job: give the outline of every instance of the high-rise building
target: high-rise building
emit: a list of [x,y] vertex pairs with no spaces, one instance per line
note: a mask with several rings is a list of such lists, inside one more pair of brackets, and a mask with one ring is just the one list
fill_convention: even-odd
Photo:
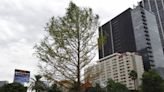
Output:
[[156,17],[157,22],[159,31],[162,44],[163,48],[164,51],[164,0],[141,0],[143,1],[139,4],[142,6],[147,10],[154,13]]
[[[89,81],[94,84],[98,83],[102,86],[106,86],[108,84],[106,84],[109,78],[117,82],[119,82],[125,85],[131,90],[138,89],[138,88],[141,83],[142,73],[143,75],[144,70],[143,65],[142,56],[139,55],[135,53],[126,52],[126,53],[119,54],[121,53],[115,53],[100,59],[101,60],[98,60],[96,65],[91,66],[85,69],[84,74],[84,76],[87,82],[89,77],[90,79]],[[129,74],[132,70],[136,71],[136,72],[138,76],[135,82],[134,84],[134,82],[129,75]]]
[[132,9],[130,8],[126,10],[122,13],[103,25],[99,28],[99,41],[100,43],[102,39],[101,39],[103,36],[103,43],[99,44],[99,57],[100,59],[111,54],[118,52],[118,53],[131,52],[136,52],[140,54],[143,57],[144,69],[147,70],[154,68],[160,67],[164,67],[164,57],[158,28],[155,16],[154,14],[150,12],[139,6],[135,7],[137,8]]

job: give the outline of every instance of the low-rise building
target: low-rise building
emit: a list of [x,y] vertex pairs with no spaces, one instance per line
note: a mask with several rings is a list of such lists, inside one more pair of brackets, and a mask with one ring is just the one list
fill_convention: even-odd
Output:
[[[143,64],[142,57],[136,53],[133,53],[127,52],[122,54],[118,53],[115,53],[113,54],[100,59],[101,60],[98,60],[96,65],[91,66],[85,69],[85,81],[89,81],[88,80],[94,84],[99,83],[100,85],[105,87],[108,80],[108,79],[112,79],[117,82],[119,82],[125,85],[131,90],[137,89],[141,83],[142,73],[143,75],[144,69]],[[129,73],[133,70],[137,72],[138,77],[135,84],[134,82],[129,75]]]

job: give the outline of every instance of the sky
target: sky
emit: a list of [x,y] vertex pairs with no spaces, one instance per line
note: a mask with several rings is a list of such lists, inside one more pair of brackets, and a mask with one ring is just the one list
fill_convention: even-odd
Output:
[[[17,69],[27,70],[31,72],[31,77],[39,72],[39,70],[37,66],[39,61],[34,54],[35,51],[33,47],[34,47],[36,43],[39,43],[44,36],[45,34],[44,29],[45,25],[49,20],[52,16],[62,16],[65,14],[65,10],[68,6],[70,0],[0,0],[0,63],[0,81],[2,80],[6,80],[10,82],[12,82],[14,77],[14,70]],[[117,15],[125,10],[130,7],[132,7],[137,4],[140,0],[72,0],[74,3],[81,7],[88,7],[92,8],[94,13],[99,15],[100,17],[100,23],[101,25],[108,21]]]

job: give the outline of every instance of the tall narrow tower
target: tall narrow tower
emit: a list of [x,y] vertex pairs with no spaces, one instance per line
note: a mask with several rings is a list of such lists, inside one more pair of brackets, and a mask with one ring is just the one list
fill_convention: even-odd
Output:
[[162,43],[163,51],[164,49],[164,0],[142,0],[142,2],[140,4],[147,10],[154,13],[156,17],[157,22],[160,35],[160,38]]

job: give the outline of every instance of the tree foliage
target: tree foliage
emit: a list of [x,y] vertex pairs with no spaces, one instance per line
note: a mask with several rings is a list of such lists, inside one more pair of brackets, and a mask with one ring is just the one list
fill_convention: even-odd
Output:
[[59,80],[66,79],[74,82],[71,83],[77,83],[78,89],[79,90],[81,82],[81,76],[83,68],[91,62],[95,55],[94,49],[95,49],[97,45],[95,39],[95,33],[98,26],[98,15],[93,14],[93,13],[91,8],[82,8],[77,6],[72,2],[70,2],[69,6],[66,10],[66,12],[65,16],[61,17],[52,17],[49,23],[46,24],[45,31],[47,32],[47,36],[38,44],[35,47],[37,56],[40,60],[42,62],[39,67],[40,67],[43,74],[49,79],[61,79]]
[[26,92],[27,91],[27,87],[24,87],[22,84],[14,82],[15,83],[6,84],[0,88],[0,92]]
[[130,70],[129,77],[134,81],[135,89],[136,90],[137,90],[136,85],[136,80],[138,76],[136,71],[132,70],[131,72]]
[[159,76],[155,71],[150,70],[152,71],[145,72],[143,75],[142,80],[142,87],[141,85],[142,92],[164,92],[163,87],[164,87],[163,84],[164,83],[161,77],[160,78],[160,74]]
[[129,92],[127,87],[124,85],[120,83],[116,82],[111,79],[110,78],[107,82],[107,85],[106,89],[107,87],[107,92]]
[[136,71],[132,70],[133,71],[130,71],[129,75],[132,80],[136,80],[137,79],[137,75]]
[[105,88],[104,90],[97,82],[96,85],[96,86],[91,88],[91,89],[86,92],[105,92]]

